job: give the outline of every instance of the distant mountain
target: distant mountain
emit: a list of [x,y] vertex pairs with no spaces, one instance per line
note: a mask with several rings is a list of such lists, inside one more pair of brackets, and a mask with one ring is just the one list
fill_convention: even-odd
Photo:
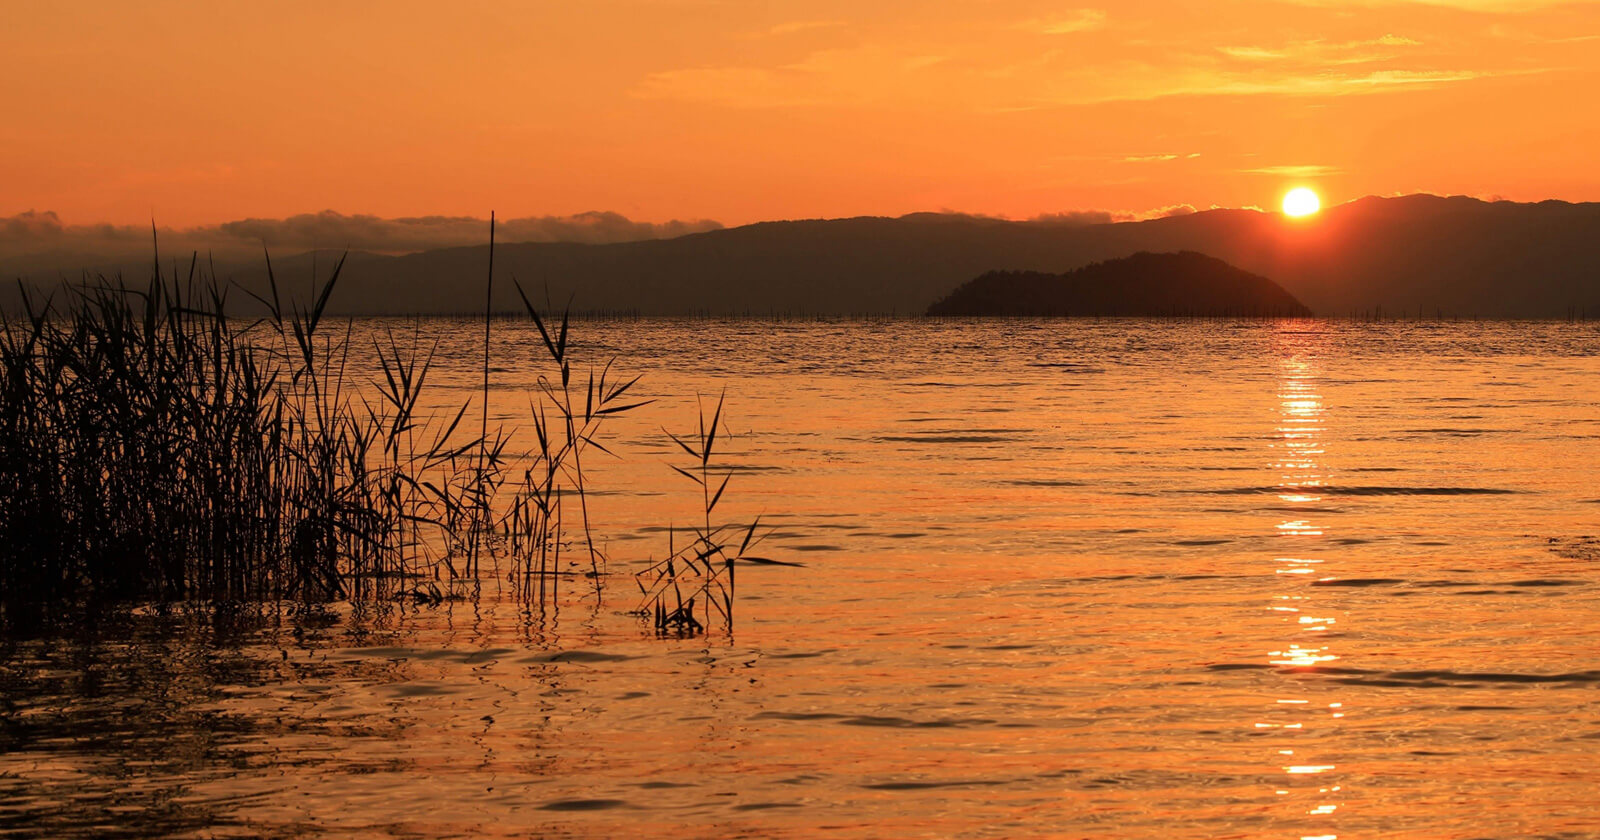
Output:
[[[1317,313],[1333,316],[1378,309],[1390,314],[1504,317],[1563,317],[1578,310],[1600,317],[1600,204],[1486,202],[1471,198],[1416,195],[1399,198],[1367,198],[1326,209],[1315,217],[1297,220],[1254,210],[1216,210],[1139,222],[1088,225],[1007,221],[952,215],[769,222],[666,239],[608,244],[544,243],[501,244],[495,248],[496,309],[521,310],[509,279],[514,277],[537,298],[547,294],[559,306],[571,297],[575,310],[626,310],[649,314],[779,314],[920,313],[961,283],[991,269],[1058,273],[1143,251],[1199,251],[1273,280]],[[435,250],[401,256],[352,254],[330,308],[341,313],[467,313],[480,310],[488,257],[486,245]],[[283,289],[305,290],[314,260],[324,275],[337,254],[322,252],[273,260]],[[263,290],[266,275],[257,261],[249,266],[217,267],[249,289]]]
[[930,316],[1099,316],[1306,317],[1312,312],[1274,282],[1200,253],[1187,251],[1175,253],[1140,252],[1128,257],[1096,263],[1062,274],[1035,272],[991,271],[965,283],[927,309]]

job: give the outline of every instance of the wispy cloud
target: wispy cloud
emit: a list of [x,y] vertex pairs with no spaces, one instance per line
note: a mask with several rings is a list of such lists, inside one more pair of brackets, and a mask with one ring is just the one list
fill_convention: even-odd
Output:
[[1179,160],[1190,160],[1202,157],[1198,152],[1183,154],[1171,153],[1153,154],[1127,155],[1120,158],[1120,162],[1131,163],[1165,162]]
[[1399,54],[1399,48],[1420,46],[1421,42],[1407,37],[1386,34],[1372,39],[1330,43],[1322,40],[1296,41],[1273,47],[1254,45],[1217,47],[1217,51],[1233,59],[1250,62],[1294,61],[1317,64],[1347,64],[1389,60]]
[[1346,84],[1359,86],[1420,85],[1431,85],[1452,82],[1467,81],[1493,75],[1507,75],[1464,70],[1452,71],[1381,70],[1359,77],[1353,77],[1346,80]]
[[1282,49],[1271,49],[1260,47],[1223,46],[1218,48],[1218,51],[1232,58],[1251,61],[1259,61],[1278,60],[1286,57],[1290,54]]
[[1018,28],[1046,35],[1064,35],[1101,29],[1106,23],[1108,15],[1104,10],[1087,8],[1070,11],[1065,14],[1049,18],[1033,19],[1019,24]]
[[1274,45],[1230,45],[1195,53],[1163,48],[1086,60],[1077,50],[1043,50],[1018,59],[1017,52],[970,44],[886,41],[814,51],[800,60],[776,66],[746,65],[709,66],[664,70],[648,74],[631,89],[632,96],[741,108],[831,107],[889,107],[943,110],[966,108],[979,113],[1004,113],[1068,106],[1182,97],[1253,96],[1327,97],[1422,89],[1493,77],[1548,72],[1526,63],[1514,68],[1481,66],[1474,57],[1459,57],[1463,64],[1449,67],[1447,55],[1412,56],[1420,41],[1394,33],[1372,38],[1337,42],[1305,41]]
[[1483,13],[1510,14],[1532,12],[1560,6],[1575,6],[1588,4],[1593,0],[1284,0],[1295,5],[1338,8],[1357,7],[1375,8],[1395,6],[1431,6]]
[[1315,178],[1338,174],[1343,171],[1337,167],[1325,165],[1279,165],[1237,170],[1244,173],[1269,175],[1279,177],[1302,178]]
[[1168,86],[1153,85],[1145,97],[1149,99],[1178,96],[1228,95],[1235,96],[1275,95],[1286,96],[1335,96],[1356,95],[1408,88],[1421,88],[1495,77],[1548,72],[1542,68],[1512,71],[1437,70],[1383,70],[1354,73],[1347,73],[1332,70],[1281,75],[1249,74],[1240,75],[1223,72],[1207,72],[1176,80]]
[[765,34],[775,36],[780,36],[824,29],[830,29],[842,27],[847,25],[844,21],[836,20],[802,20],[782,23],[770,27]]

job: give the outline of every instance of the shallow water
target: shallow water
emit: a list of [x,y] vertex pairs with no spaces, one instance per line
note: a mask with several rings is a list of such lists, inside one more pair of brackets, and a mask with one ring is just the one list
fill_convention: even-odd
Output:
[[[643,832],[660,837],[1600,837],[1600,643],[1600,486],[1591,478],[1600,448],[1600,329],[1593,324],[1258,322],[785,323],[697,321],[577,324],[577,352],[596,361],[612,356],[657,402],[610,427],[620,460],[594,464],[594,515],[613,564],[601,600],[570,586],[557,613],[537,615],[496,594],[430,607],[218,619],[117,615],[63,638],[6,640],[0,662],[0,831],[26,836],[607,837]],[[664,526],[693,520],[696,489],[668,469],[674,447],[661,430],[693,431],[696,392],[711,402],[727,388],[729,518],[772,525],[763,555],[806,564],[742,569],[733,630],[691,640],[657,639],[625,612],[638,604],[628,572],[665,549]],[[496,328],[495,419],[522,424],[536,334],[509,322]],[[475,389],[471,325],[431,322],[419,328],[442,343],[441,404]]]

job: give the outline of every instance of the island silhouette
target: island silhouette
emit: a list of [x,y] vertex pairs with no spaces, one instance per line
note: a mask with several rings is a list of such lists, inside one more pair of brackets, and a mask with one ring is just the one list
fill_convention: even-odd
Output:
[[1237,268],[1221,260],[1191,250],[1173,253],[1140,252],[1128,257],[1095,263],[1061,274],[1025,271],[992,271],[966,282],[927,309],[928,316],[1157,317],[1308,317],[1311,311],[1272,280]]

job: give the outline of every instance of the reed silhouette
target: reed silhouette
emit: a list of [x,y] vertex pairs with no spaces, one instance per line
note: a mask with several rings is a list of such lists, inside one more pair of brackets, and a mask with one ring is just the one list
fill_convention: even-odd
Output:
[[[356,337],[351,320],[336,325],[325,315],[344,268],[342,259],[305,304],[285,304],[268,255],[266,294],[251,294],[267,312],[257,319],[238,319],[215,272],[192,256],[186,276],[164,273],[157,255],[149,281],[132,287],[119,277],[94,276],[43,301],[22,290],[20,313],[0,313],[0,625],[25,628],[114,602],[211,607],[256,602],[411,602],[425,605],[476,594],[485,581],[508,581],[514,594],[542,614],[557,604],[564,550],[582,550],[597,599],[607,560],[593,538],[582,458],[591,448],[609,453],[600,436],[607,421],[650,402],[629,397],[639,378],[617,378],[610,362],[574,378],[569,310],[555,320],[515,287],[543,342],[529,363],[545,367],[530,400],[535,448],[513,454],[508,432],[488,425],[490,318],[485,320],[481,423],[469,432],[470,401],[443,415],[420,410],[437,347],[386,329],[372,342],[380,377],[361,383],[348,371]],[[697,530],[692,563],[673,545],[640,614],[656,616],[655,629],[699,633],[706,624],[691,622],[693,593],[665,613],[665,591],[700,593],[704,605],[722,577],[683,582],[679,573],[701,574],[714,559],[724,562],[719,615],[732,620],[732,562],[755,538],[753,523],[734,553],[708,519],[727,483],[704,501],[707,527]],[[721,402],[709,432],[701,423],[701,479],[706,482]]]
[[697,433],[689,440],[662,429],[691,460],[687,468],[673,465],[671,469],[701,488],[700,521],[687,528],[688,542],[678,545],[678,528],[669,529],[669,553],[635,575],[646,604],[641,612],[650,617],[658,634],[691,635],[703,631],[714,615],[732,626],[736,563],[741,562],[766,565],[801,565],[750,555],[749,550],[760,542],[759,517],[747,525],[714,522],[714,513],[732,478],[732,471],[714,467],[712,462],[724,405],[724,394],[719,396],[708,423],[703,405],[699,408]]

